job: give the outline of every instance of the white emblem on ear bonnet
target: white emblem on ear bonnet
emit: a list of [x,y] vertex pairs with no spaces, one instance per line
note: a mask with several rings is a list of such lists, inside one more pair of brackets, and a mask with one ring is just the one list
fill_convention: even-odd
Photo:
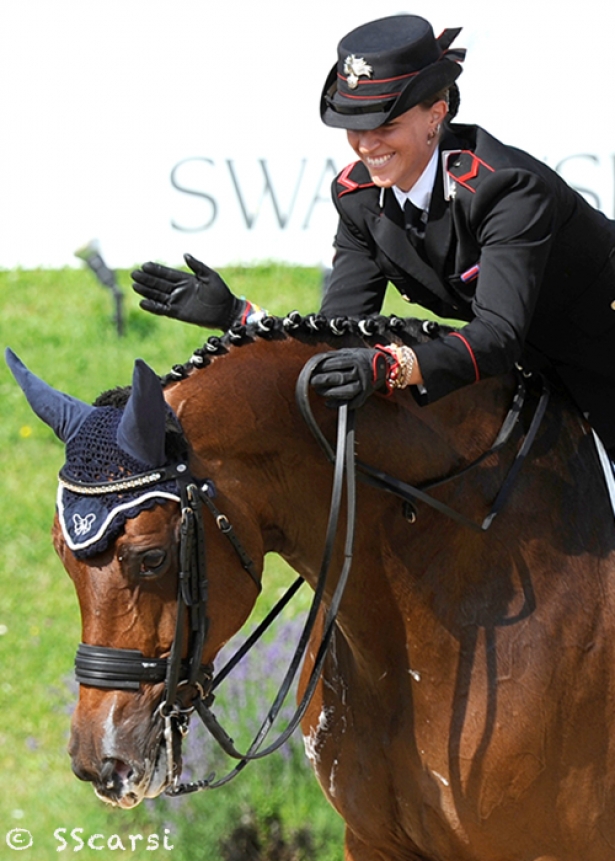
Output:
[[96,516],[94,513],[88,513],[85,517],[81,517],[77,512],[73,516],[74,531],[76,536],[81,536],[87,534],[91,529]]

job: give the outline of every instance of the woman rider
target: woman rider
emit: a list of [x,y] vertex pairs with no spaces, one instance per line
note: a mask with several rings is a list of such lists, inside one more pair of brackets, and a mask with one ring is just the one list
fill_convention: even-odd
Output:
[[[615,459],[615,223],[593,208],[551,169],[521,150],[501,143],[479,126],[451,124],[460,102],[456,82],[466,52],[450,47],[460,30],[446,30],[436,39],[428,21],[414,15],[399,15],[372,21],[348,33],[338,45],[338,59],[325,82],[320,115],[327,126],[344,129],[358,160],[343,170],[333,183],[333,201],[339,215],[333,270],[320,309],[327,316],[363,317],[380,311],[389,281],[408,299],[443,316],[468,322],[458,332],[411,349],[341,350],[325,356],[312,383],[321,394],[359,406],[376,388],[411,386],[420,403],[430,403],[467,384],[509,371],[516,362],[529,369],[550,368],[560,379]],[[186,260],[194,275],[148,262],[134,274],[134,289],[144,297],[140,305],[147,310],[212,328],[227,328],[237,319],[249,320],[259,309],[233,295],[216,272],[187,255]]]

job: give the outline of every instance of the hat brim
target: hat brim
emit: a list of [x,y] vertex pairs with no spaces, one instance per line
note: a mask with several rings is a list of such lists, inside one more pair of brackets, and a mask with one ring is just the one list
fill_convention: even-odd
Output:
[[396,98],[375,102],[370,105],[347,105],[348,100],[339,94],[337,87],[337,64],[333,67],[326,80],[321,97],[321,120],[330,127],[352,130],[372,130],[386,123],[409,110],[445,88],[452,85],[462,72],[461,66],[456,61],[443,59],[427,67],[410,80]]

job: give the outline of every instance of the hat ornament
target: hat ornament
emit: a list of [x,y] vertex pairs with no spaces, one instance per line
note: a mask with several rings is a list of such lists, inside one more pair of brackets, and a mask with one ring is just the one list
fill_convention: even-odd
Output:
[[344,62],[344,73],[347,77],[347,83],[349,88],[354,89],[358,86],[359,81],[359,77],[363,75],[369,78],[373,76],[373,70],[372,66],[366,63],[365,59],[351,54],[347,56]]

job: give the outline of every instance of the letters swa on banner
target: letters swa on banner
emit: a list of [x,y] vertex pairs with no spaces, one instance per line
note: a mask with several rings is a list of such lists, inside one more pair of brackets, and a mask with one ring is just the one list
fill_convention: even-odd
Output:
[[[171,227],[186,233],[203,231],[215,227],[222,209],[227,208],[227,214],[234,209],[240,214],[242,226],[249,230],[255,229],[258,221],[265,222],[266,226],[284,230],[291,227],[303,230],[310,229],[315,211],[317,220],[320,214],[319,203],[330,204],[329,185],[338,172],[333,159],[327,158],[317,164],[304,158],[296,163],[296,175],[274,178],[273,171],[279,174],[279,165],[271,165],[269,159],[262,158],[251,164],[230,158],[216,160],[198,156],[184,159],[172,168],[170,178],[172,187],[193,201],[201,201],[193,207],[201,210],[192,223],[171,219]],[[289,174],[287,163],[285,173]],[[186,201],[181,201],[186,208]]]

